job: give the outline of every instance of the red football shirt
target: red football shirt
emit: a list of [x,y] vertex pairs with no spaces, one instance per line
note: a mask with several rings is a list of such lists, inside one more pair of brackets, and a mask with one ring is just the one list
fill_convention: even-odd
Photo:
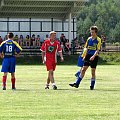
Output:
[[48,61],[55,62],[56,64],[57,60],[57,52],[62,52],[62,50],[60,46],[60,43],[56,40],[53,42],[50,41],[50,39],[47,40],[46,39],[42,45],[41,50],[43,52],[45,52],[46,59],[46,63]]

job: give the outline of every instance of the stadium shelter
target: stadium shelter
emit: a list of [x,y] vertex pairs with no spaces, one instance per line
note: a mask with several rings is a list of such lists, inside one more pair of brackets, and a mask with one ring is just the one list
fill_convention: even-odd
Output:
[[72,39],[76,37],[76,19],[75,19],[81,8],[81,6],[85,4],[88,0],[44,0],[0,0],[0,34],[2,37],[6,35],[7,33],[11,31],[18,35],[23,34],[24,38],[28,33],[31,37],[32,34],[38,35],[36,34],[40,34],[40,36],[44,38],[46,34],[53,30],[57,32],[57,37],[59,37],[61,33],[64,33],[66,37],[67,38],[71,41]]

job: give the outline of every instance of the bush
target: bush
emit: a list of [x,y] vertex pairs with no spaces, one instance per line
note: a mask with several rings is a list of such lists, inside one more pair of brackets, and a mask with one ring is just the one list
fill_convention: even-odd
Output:
[[[106,53],[100,53],[99,61],[98,63],[99,65],[112,64],[120,64],[120,53],[118,52],[110,53],[104,52]],[[41,56],[25,56],[23,57],[17,58],[16,61],[18,65],[42,65],[42,61]],[[58,64],[61,65],[77,65],[78,56],[80,55],[71,55],[69,56],[64,56],[64,60],[66,61],[62,62],[61,63],[59,56],[58,59]],[[0,62],[2,62],[2,59],[0,59]]]
[[118,41],[117,43],[116,41],[115,46],[119,46],[120,44]]

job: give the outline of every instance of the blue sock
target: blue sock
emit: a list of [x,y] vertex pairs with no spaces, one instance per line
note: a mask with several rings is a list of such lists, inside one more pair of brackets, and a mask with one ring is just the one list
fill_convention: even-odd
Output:
[[81,76],[79,76],[76,81],[76,85],[80,86],[79,85],[82,79]]
[[91,86],[94,87],[95,83],[95,79],[93,78],[91,78]]
[[77,77],[79,77],[80,73],[80,71],[76,71],[78,72],[74,75]]

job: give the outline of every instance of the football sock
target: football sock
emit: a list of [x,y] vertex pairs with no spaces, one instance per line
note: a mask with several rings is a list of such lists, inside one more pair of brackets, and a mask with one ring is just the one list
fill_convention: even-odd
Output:
[[57,85],[54,83],[52,83],[52,86]]
[[4,87],[6,87],[6,82],[7,76],[3,76],[2,81],[3,88]]
[[12,86],[12,88],[15,88],[15,81],[16,79],[15,78],[11,78]]
[[76,85],[79,85],[82,79],[81,76],[79,76],[76,81]]
[[44,85],[49,86],[49,84],[47,83]]
[[91,78],[91,86],[94,87],[95,83],[95,78]]
[[78,72],[74,75],[77,77],[79,77],[80,73],[80,71],[76,71]]

